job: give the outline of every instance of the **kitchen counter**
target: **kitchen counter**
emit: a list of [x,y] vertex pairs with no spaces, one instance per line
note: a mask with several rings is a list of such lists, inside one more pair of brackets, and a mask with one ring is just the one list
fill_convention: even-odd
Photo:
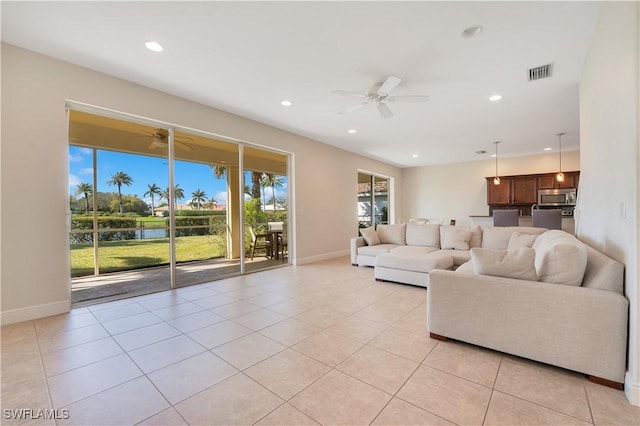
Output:
[[[493,226],[493,216],[483,215],[469,215],[472,225],[489,226]],[[562,217],[562,230],[571,234],[571,235],[575,235],[575,222],[574,217]],[[532,226],[532,216],[519,216],[519,226]]]

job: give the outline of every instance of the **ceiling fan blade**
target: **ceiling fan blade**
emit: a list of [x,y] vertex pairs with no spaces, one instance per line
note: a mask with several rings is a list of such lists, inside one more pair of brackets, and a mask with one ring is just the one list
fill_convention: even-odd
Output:
[[191,151],[193,148],[183,143],[176,141],[175,142],[175,146],[187,151]]
[[387,105],[383,103],[378,103],[377,107],[381,115],[381,118],[384,119],[392,118],[394,115]]
[[393,76],[389,76],[377,91],[377,95],[382,96],[386,96],[403,80],[401,79]]
[[417,95],[401,95],[399,96],[390,96],[385,99],[386,101],[391,102],[406,102],[423,103],[428,101],[429,100],[429,96]]
[[333,91],[333,93],[338,94],[348,95],[355,96],[362,98],[366,98],[367,96],[363,94],[355,92],[337,89]]
[[358,104],[350,107],[342,111],[338,112],[338,114],[345,114],[361,108],[367,105],[368,102],[363,102],[365,103]]

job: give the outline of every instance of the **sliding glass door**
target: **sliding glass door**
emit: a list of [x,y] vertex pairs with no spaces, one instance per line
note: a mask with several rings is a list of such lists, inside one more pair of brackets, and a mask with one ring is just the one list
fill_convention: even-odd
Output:
[[244,201],[244,215],[245,267],[247,271],[252,271],[280,265],[288,260],[289,241],[288,202],[288,156],[280,153],[245,146],[243,158],[245,188]]
[[77,111],[70,111],[69,180],[71,221],[70,238],[70,256],[72,284],[72,303],[78,303],[169,289],[172,284],[168,266],[170,262],[170,247],[166,217],[153,211],[167,204],[162,191],[168,184],[168,153],[166,144],[158,142],[158,129],[144,125]]
[[[287,264],[290,245],[288,241],[288,155],[221,139],[206,133],[165,127],[160,123],[131,120],[72,109],[69,113],[69,163],[70,250],[73,303],[82,303],[156,291],[210,281],[220,278]],[[269,238],[254,239],[249,229]]]
[[360,171],[358,172],[357,191],[358,219],[358,227],[362,228],[389,223],[389,215],[390,205],[389,201],[390,185],[390,178]]

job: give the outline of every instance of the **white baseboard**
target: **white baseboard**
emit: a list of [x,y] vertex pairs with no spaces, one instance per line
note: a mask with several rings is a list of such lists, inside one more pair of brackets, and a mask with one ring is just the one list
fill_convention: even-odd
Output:
[[300,265],[318,262],[344,256],[350,255],[350,249],[346,249],[341,251],[319,254],[321,255],[310,256],[301,258],[297,258],[293,260],[293,265]]
[[640,383],[636,382],[634,383],[630,374],[628,372],[625,376],[625,381],[624,388],[625,394],[628,400],[631,404],[636,406],[640,406]]
[[65,300],[57,302],[6,311],[0,312],[0,325],[6,325],[36,319],[59,314],[70,312],[70,300]]

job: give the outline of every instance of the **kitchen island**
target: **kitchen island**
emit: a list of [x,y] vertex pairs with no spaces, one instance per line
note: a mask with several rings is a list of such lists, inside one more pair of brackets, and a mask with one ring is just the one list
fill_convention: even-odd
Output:
[[[493,216],[485,215],[473,215],[469,216],[472,225],[489,226],[493,226]],[[562,230],[573,235],[575,234],[575,222],[574,217],[568,216],[566,217],[562,217]],[[532,216],[519,216],[519,226],[532,226]]]

